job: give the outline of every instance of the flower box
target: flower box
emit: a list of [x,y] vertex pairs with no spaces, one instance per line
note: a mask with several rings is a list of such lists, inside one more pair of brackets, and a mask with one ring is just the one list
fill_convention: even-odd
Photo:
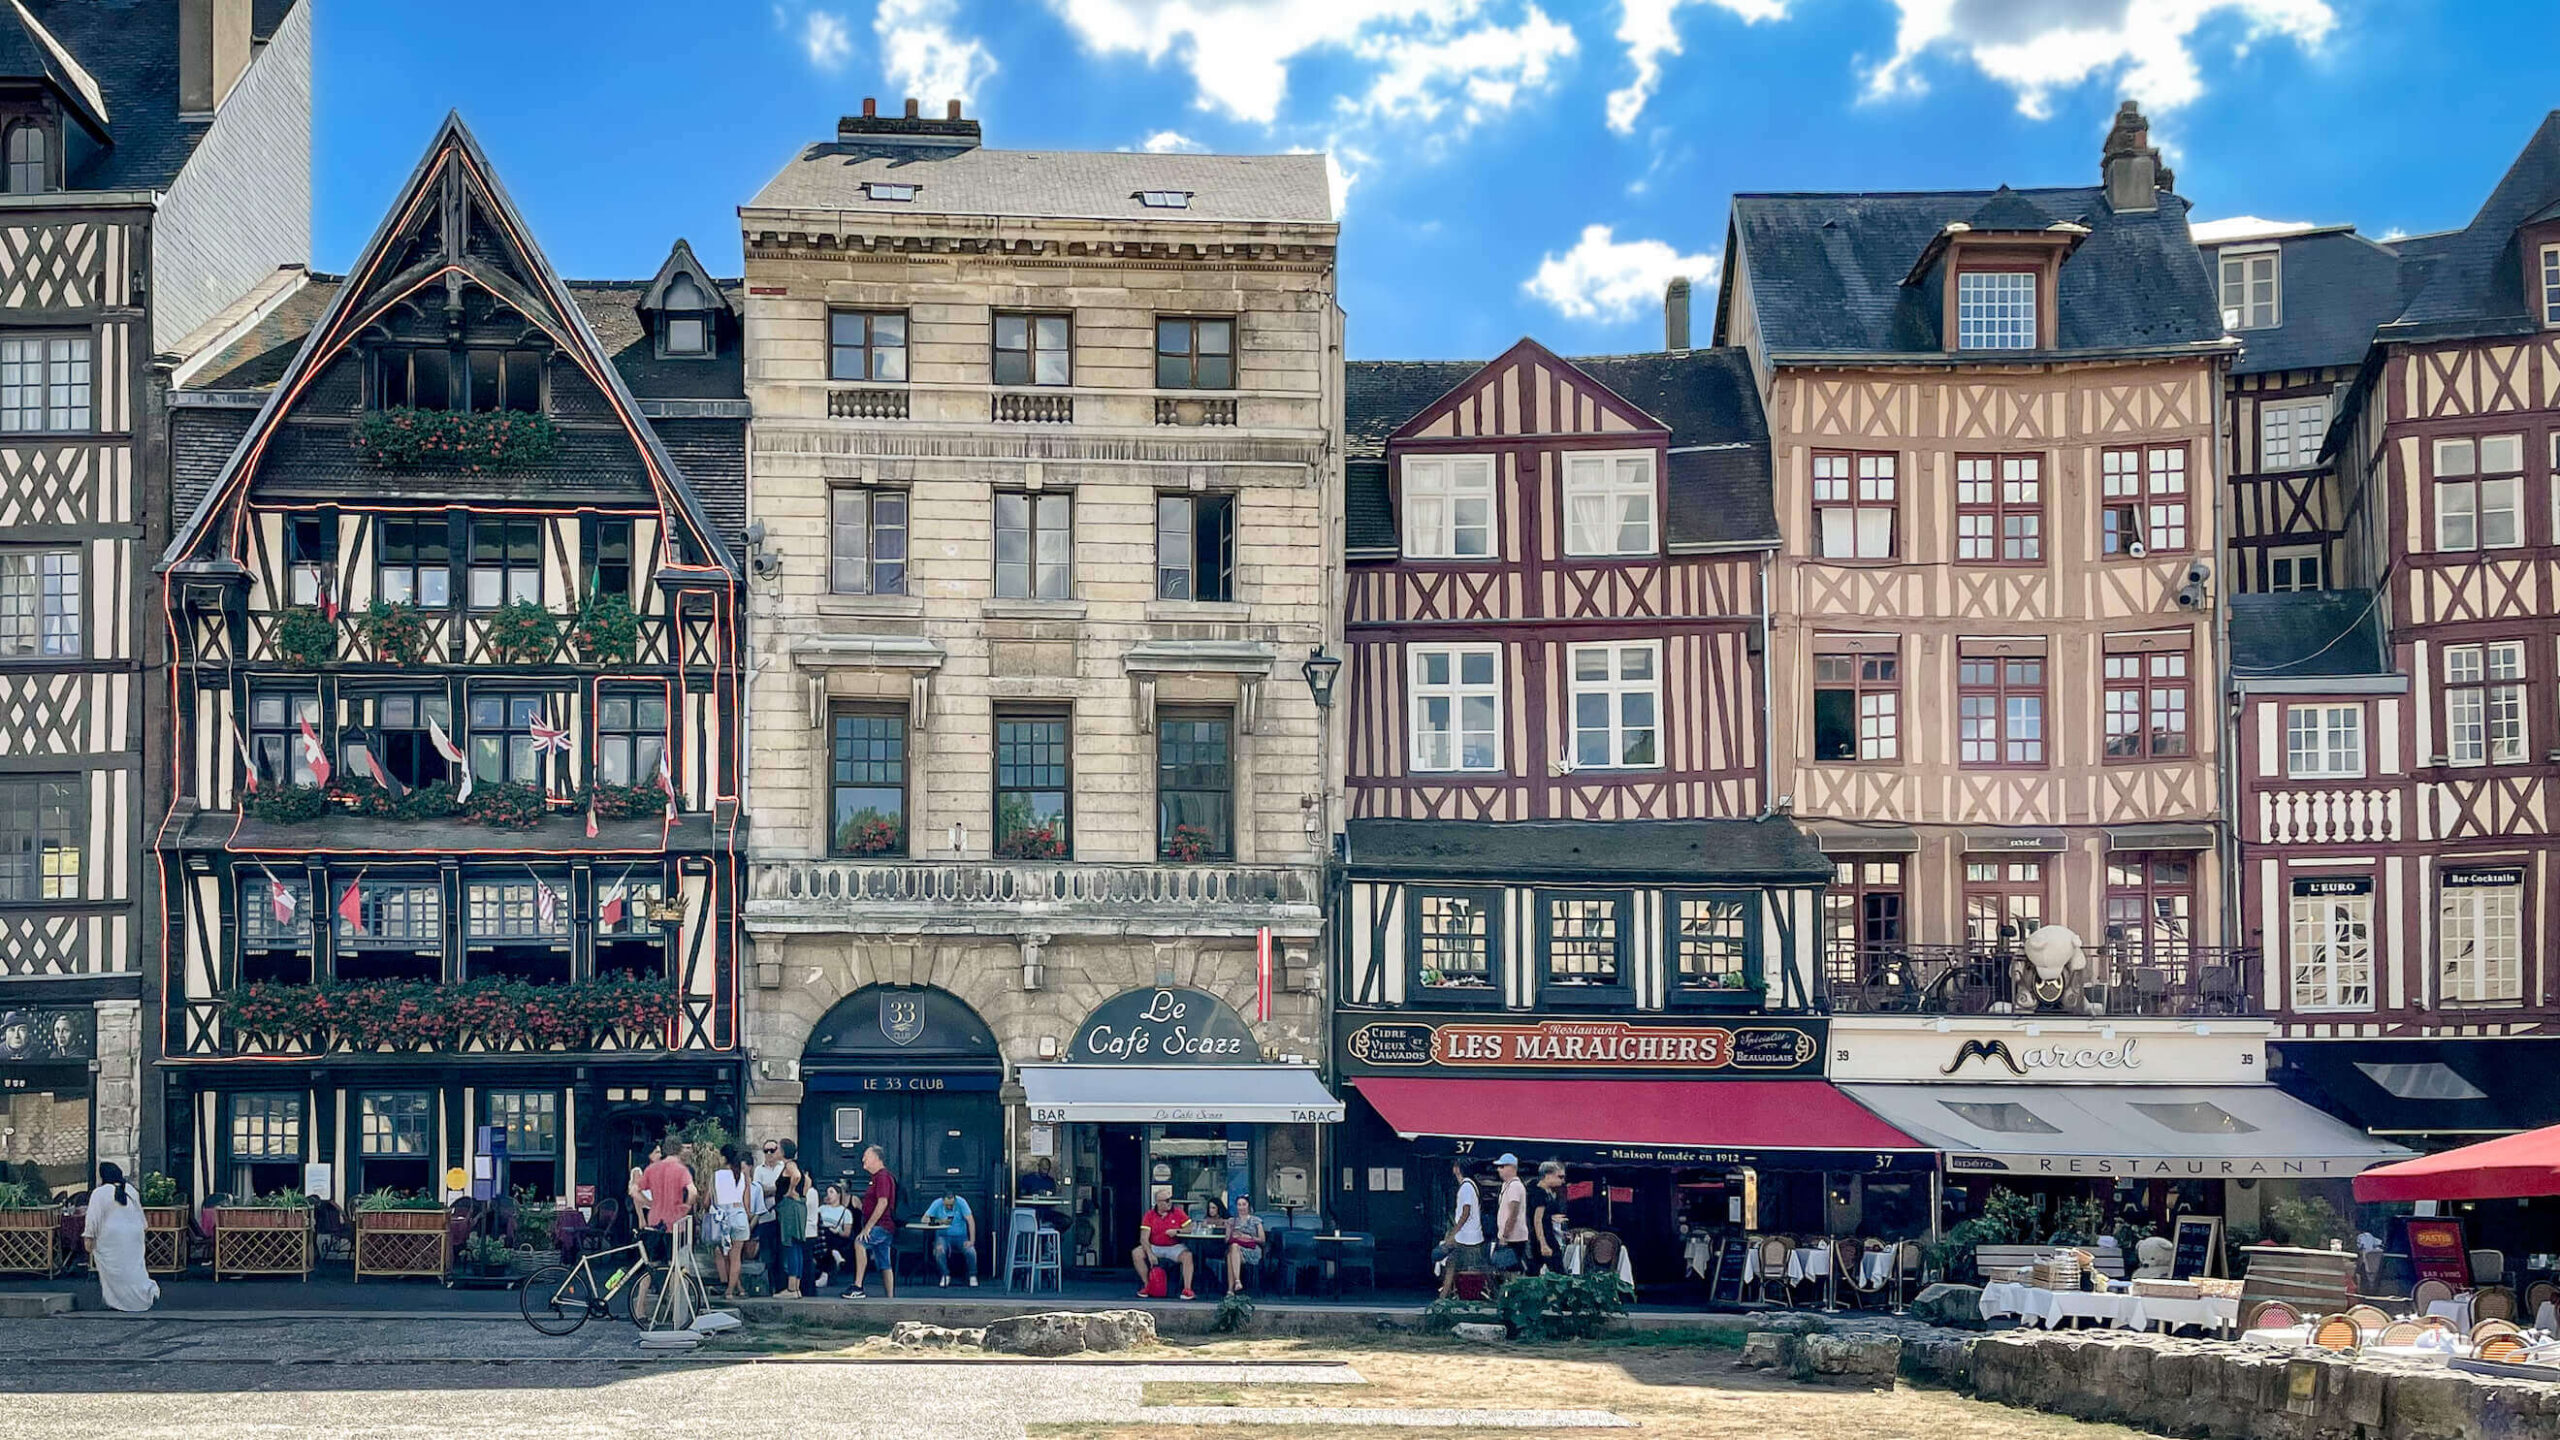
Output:
[[187,1206],[145,1206],[145,1267],[151,1274],[182,1274],[189,1266],[189,1231]]
[[450,1263],[449,1215],[442,1207],[431,1209],[393,1209],[359,1210],[354,1213],[353,1274],[357,1282],[368,1276],[444,1278]]
[[50,1276],[59,1269],[62,1259],[60,1236],[61,1211],[58,1206],[48,1205],[42,1207],[0,1209],[0,1273]]
[[222,1206],[215,1211],[213,1268],[215,1280],[246,1275],[290,1275],[307,1281],[314,1263],[313,1224],[315,1211],[308,1207],[231,1206]]

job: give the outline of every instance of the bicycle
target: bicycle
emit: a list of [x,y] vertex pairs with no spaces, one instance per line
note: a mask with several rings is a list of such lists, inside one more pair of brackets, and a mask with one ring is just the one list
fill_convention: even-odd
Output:
[[[554,1336],[570,1335],[592,1318],[625,1318],[645,1330],[652,1315],[652,1299],[668,1264],[650,1259],[642,1243],[636,1242],[580,1256],[575,1266],[553,1264],[536,1271],[522,1284],[519,1308],[528,1324],[541,1333]],[[612,1305],[625,1291],[630,1295],[626,1309],[617,1317]],[[598,1275],[601,1261],[610,1272]]]

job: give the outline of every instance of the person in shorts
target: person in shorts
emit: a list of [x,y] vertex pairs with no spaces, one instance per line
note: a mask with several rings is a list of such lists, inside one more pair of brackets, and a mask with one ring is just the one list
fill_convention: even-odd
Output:
[[899,1184],[886,1166],[881,1148],[873,1144],[862,1151],[861,1164],[871,1178],[859,1204],[853,1279],[844,1296],[849,1299],[866,1298],[865,1281],[867,1270],[880,1271],[888,1298],[895,1299],[895,1207]]
[[1152,1206],[1141,1218],[1142,1234],[1131,1255],[1140,1285],[1139,1298],[1147,1298],[1147,1286],[1151,1270],[1158,1264],[1179,1268],[1181,1279],[1180,1299],[1194,1299],[1194,1257],[1177,1235],[1190,1224],[1189,1214],[1174,1201],[1172,1187],[1160,1184],[1151,1191]]
[[1446,1253],[1440,1290],[1441,1298],[1455,1295],[1458,1274],[1462,1272],[1481,1272],[1487,1269],[1484,1220],[1478,1188],[1468,1174],[1463,1160],[1453,1160],[1451,1170],[1457,1189],[1451,1224],[1445,1237]]
[[744,1299],[740,1274],[751,1229],[749,1208],[752,1202],[753,1179],[751,1166],[735,1145],[723,1147],[723,1167],[713,1175],[712,1203],[705,1221],[705,1239],[717,1247],[716,1269],[727,1300]]

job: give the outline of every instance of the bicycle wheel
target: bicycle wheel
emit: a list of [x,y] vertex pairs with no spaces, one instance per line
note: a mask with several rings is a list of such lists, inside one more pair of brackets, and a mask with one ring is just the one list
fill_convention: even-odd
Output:
[[537,1271],[524,1282],[520,1292],[521,1311],[527,1323],[543,1334],[558,1336],[574,1333],[588,1320],[595,1297],[594,1282],[584,1269],[573,1271],[568,1267],[555,1264]]
[[656,1298],[655,1271],[645,1268],[628,1282],[624,1290],[629,1298],[628,1318],[637,1327],[643,1330],[651,1329],[653,1308]]

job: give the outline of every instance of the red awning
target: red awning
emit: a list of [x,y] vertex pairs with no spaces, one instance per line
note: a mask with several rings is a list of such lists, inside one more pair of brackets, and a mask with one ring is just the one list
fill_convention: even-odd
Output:
[[1352,1083],[1397,1133],[1404,1136],[1480,1137],[1521,1143],[1614,1146],[1671,1151],[1856,1152],[1928,1151],[1930,1147],[1904,1134],[1823,1080],[1740,1080],[1438,1079],[1362,1076]]
[[2560,1125],[2497,1138],[2444,1152],[2376,1167],[2354,1177],[2354,1197],[2361,1202],[2500,1199],[2560,1195]]

